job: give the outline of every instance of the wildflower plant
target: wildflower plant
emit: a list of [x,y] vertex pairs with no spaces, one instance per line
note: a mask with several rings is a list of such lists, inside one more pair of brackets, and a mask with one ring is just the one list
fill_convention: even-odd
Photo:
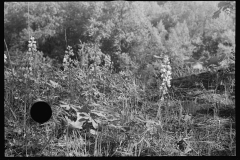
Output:
[[43,57],[43,53],[38,51],[37,49],[36,42],[34,38],[32,36],[28,42],[28,49],[26,53],[26,58],[25,58],[21,61],[23,62],[21,66],[20,64],[19,70],[19,74],[17,76],[19,77],[19,81],[26,81],[24,82],[29,84],[27,85],[33,84],[35,89],[33,90],[34,94],[39,96],[44,93],[42,92],[41,92],[39,88],[43,88],[46,86],[44,86],[47,82],[47,80],[52,73],[52,69],[51,60],[48,58]]
[[163,60],[163,64],[162,62],[161,67],[162,67],[160,71],[161,73],[162,83],[159,89],[162,90],[164,96],[167,92],[167,87],[171,87],[171,82],[170,84],[172,77],[171,78],[172,71],[171,73],[171,68],[169,60],[169,57],[166,55],[165,55]]
[[172,77],[171,76],[172,72],[170,64],[169,57],[166,55],[165,54],[162,60],[163,61],[158,60],[154,63],[153,64],[154,68],[156,72],[155,71],[155,76],[158,80],[160,94],[161,96],[161,100],[165,99],[164,98],[164,95],[167,94],[168,90],[168,87],[171,87],[171,81]]
[[4,53],[4,63],[7,63],[6,59],[7,61],[7,57]]
[[29,52],[33,52],[37,51],[36,45],[36,41],[35,41],[33,36],[32,38],[31,36],[30,41],[28,41],[29,45],[28,43]]
[[64,70],[68,70],[70,68],[68,67],[73,67],[73,64],[75,64],[76,66],[77,62],[76,61],[70,58],[70,56],[74,56],[74,54],[73,50],[71,46],[68,46],[66,51],[64,52],[67,54],[64,55],[63,62]]
[[[65,53],[66,53],[63,60],[63,64],[64,70],[63,74],[67,74],[63,77],[68,77],[68,85],[70,90],[74,89],[74,84],[82,84],[80,85],[84,87],[79,88],[77,88],[81,90],[81,95],[84,95],[88,100],[93,98],[100,97],[96,95],[100,94],[99,93],[98,88],[92,86],[101,85],[103,85],[104,80],[105,80],[107,75],[108,75],[111,64],[111,59],[109,55],[106,55],[102,53],[100,49],[97,45],[89,44],[80,44],[82,49],[78,55],[80,55],[80,61],[71,59],[71,56],[74,56],[74,51],[73,53],[72,47],[68,46],[68,47]],[[77,89],[75,93],[78,93]],[[73,93],[72,90],[71,93]],[[83,85],[86,84],[88,85]]]
[[38,51],[37,50],[36,46],[36,42],[34,38],[35,37],[31,37],[29,41],[28,42],[29,44],[28,45],[27,60],[29,61],[25,62],[29,64],[25,65],[29,67],[23,67],[20,69],[27,72],[24,74],[24,76],[26,79],[28,75],[32,76],[33,74],[32,70],[33,68],[34,56],[33,58],[34,52]]

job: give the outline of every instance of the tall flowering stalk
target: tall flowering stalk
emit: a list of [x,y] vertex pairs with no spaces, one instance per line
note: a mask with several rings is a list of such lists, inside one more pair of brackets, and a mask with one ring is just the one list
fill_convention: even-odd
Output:
[[64,70],[68,70],[70,68],[68,67],[72,65],[72,62],[74,62],[70,57],[70,56],[74,56],[74,54],[71,46],[68,46],[66,52],[65,50],[66,55],[65,53],[63,61]]
[[27,54],[28,58],[27,56],[28,61],[27,64],[28,62],[27,66],[29,67],[23,68],[25,67],[21,68],[27,72],[25,75],[24,73],[24,77],[27,78],[28,75],[32,75],[31,76],[33,75],[32,71],[33,67],[33,62],[34,58],[33,57],[33,53],[37,51],[36,44],[36,40],[35,42],[34,37],[31,37],[29,41],[27,42],[29,43],[28,46],[28,50]]
[[172,78],[171,76],[172,72],[169,60],[169,57],[166,55],[163,56],[165,57],[160,57],[156,56],[154,57],[159,59],[153,64],[153,65],[155,69],[155,75],[158,80],[159,86],[158,84],[161,97],[161,101],[164,100],[164,95],[167,94],[168,90],[168,87],[171,87],[171,83],[170,82]]
[[7,57],[4,53],[4,63],[8,62],[6,61]]
[[160,71],[161,73],[162,83],[159,88],[160,92],[162,92],[162,95],[161,100],[163,100],[165,94],[167,94],[168,90],[167,86],[168,87],[171,87],[171,79],[172,79],[171,75],[172,73],[170,64],[169,59],[169,58],[166,54],[163,59],[163,61],[161,65],[161,69]]
[[[161,57],[156,56],[156,58],[160,58],[162,59],[154,63],[154,68],[157,69],[157,77],[159,85],[158,84],[159,88],[160,96],[161,96],[160,100],[158,104],[159,108],[158,109],[157,117],[159,118],[161,124],[161,108],[160,108],[164,100],[164,96],[168,93],[168,87],[171,87],[171,79],[172,79],[171,75],[172,73],[169,58],[167,55],[164,55],[163,58]],[[160,73],[160,77],[159,75]]]
[[32,38],[31,36],[30,41],[27,42],[29,42],[28,46],[29,50],[29,52],[33,52],[37,51],[36,46],[36,41],[35,41],[33,36]]

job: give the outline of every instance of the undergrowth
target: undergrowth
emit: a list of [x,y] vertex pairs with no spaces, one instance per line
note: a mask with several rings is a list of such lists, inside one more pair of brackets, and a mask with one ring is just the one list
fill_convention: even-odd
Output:
[[[96,47],[86,47],[86,51],[93,63],[80,63],[76,60],[70,59],[74,54],[69,46],[63,61],[63,69],[53,67],[52,61],[37,50],[27,52],[26,58],[15,60],[16,66],[11,66],[12,62],[9,53],[4,60],[4,91],[5,147],[5,156],[10,157],[15,156],[19,157],[40,156],[208,156],[212,155],[217,156],[223,155],[230,156],[236,155],[235,108],[233,93],[232,89],[235,85],[234,79],[223,82],[228,86],[220,94],[217,89],[210,92],[204,88],[192,89],[192,91],[202,93],[193,100],[186,101],[179,96],[163,92],[162,81],[164,77],[160,78],[158,65],[159,61],[155,61],[146,70],[149,74],[147,79],[139,77],[134,70],[126,69],[118,73],[114,73],[111,68],[111,58],[105,55]],[[30,107],[38,97],[52,105],[53,116],[47,123],[40,125],[33,121],[29,115]],[[148,71],[152,68],[152,73]]]

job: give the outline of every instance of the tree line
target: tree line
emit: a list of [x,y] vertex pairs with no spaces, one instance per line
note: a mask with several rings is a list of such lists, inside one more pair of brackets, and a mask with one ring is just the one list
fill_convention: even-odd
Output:
[[75,58],[81,58],[81,53],[84,49],[81,44],[96,44],[103,54],[109,55],[114,64],[114,68],[117,72],[126,68],[141,69],[152,61],[154,55],[159,56],[165,54],[170,56],[173,67],[178,67],[184,65],[184,60],[190,57],[198,59],[205,55],[216,56],[220,56],[224,53],[235,58],[235,2],[230,1],[187,2],[156,1],[150,2],[127,2],[122,2],[4,2],[4,37],[11,54],[19,54],[27,50],[29,35],[34,36],[37,41],[37,48],[47,56],[55,60],[56,63],[62,63],[65,53],[66,47],[71,46],[74,52],[80,53]]

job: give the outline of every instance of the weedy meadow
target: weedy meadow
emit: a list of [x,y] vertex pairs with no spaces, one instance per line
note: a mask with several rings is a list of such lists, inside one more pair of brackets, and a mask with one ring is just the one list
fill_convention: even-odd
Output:
[[[222,87],[206,85],[206,76],[190,78],[185,75],[194,74],[190,67],[183,70],[173,70],[168,55],[153,56],[153,62],[146,67],[145,71],[140,74],[138,70],[132,70],[130,65],[117,74],[112,71],[112,62],[110,56],[103,54],[97,45],[81,43],[83,49],[75,53],[69,45],[63,59],[62,68],[55,66],[52,60],[36,49],[36,42],[32,36],[29,42],[27,53],[18,52],[18,65],[13,63],[14,56],[10,56],[8,52],[4,56],[4,86],[5,156],[27,157],[36,156],[206,156],[219,155],[232,156],[236,154],[235,107],[235,76],[216,80],[211,78],[213,84],[219,83]],[[28,112],[33,102],[39,98],[50,104],[53,114],[49,121],[41,125],[32,120]],[[76,54],[82,55],[81,61],[72,57]],[[83,57],[90,56],[91,63]],[[183,74],[187,77],[180,79],[171,77],[183,77]],[[185,82],[185,87],[181,87],[181,82]],[[44,115],[44,111],[38,114]],[[209,74],[219,74],[215,72]]]

